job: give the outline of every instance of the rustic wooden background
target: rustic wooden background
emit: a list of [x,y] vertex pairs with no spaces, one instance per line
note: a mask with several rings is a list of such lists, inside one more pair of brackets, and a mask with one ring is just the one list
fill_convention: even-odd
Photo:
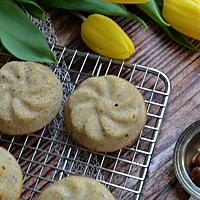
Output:
[[[175,177],[172,160],[174,147],[177,140],[185,128],[200,118],[200,52],[195,53],[173,42],[153,21],[135,9],[134,11],[144,18],[150,26],[148,30],[144,29],[141,25],[134,21],[129,20],[125,18],[114,18],[128,34],[134,42],[136,48],[136,52],[130,59],[131,62],[140,64],[155,68],[160,70],[167,74],[171,81],[172,86],[172,90],[168,106],[153,156],[143,191],[141,199],[150,200],[156,199],[160,200],[165,199],[179,199],[184,200],[189,198],[189,196],[182,188]],[[58,39],[58,43],[72,48],[76,48],[83,50],[86,48],[80,39],[80,26],[81,22],[73,16],[67,13],[67,11],[56,10],[50,12]],[[197,40],[193,43],[200,47],[200,44]]]

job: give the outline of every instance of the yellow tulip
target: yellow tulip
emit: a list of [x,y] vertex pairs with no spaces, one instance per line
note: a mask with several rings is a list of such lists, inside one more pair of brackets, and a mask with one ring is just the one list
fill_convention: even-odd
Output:
[[173,28],[182,33],[195,39],[196,39],[200,40],[200,0],[164,0],[163,11],[163,15],[167,22],[170,23]]
[[107,1],[115,3],[131,4],[139,4],[148,2],[150,0],[105,0]]
[[100,14],[92,14],[82,23],[81,28],[81,36],[86,45],[95,52],[99,54],[110,58],[119,59],[125,59],[130,57],[135,51],[133,43],[126,33],[120,28],[118,24],[108,17],[105,16]]

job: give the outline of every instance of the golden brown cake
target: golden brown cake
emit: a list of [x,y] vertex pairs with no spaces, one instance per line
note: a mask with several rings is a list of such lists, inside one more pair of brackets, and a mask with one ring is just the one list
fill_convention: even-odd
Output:
[[8,151],[1,147],[0,148],[0,200],[19,200],[22,190],[22,180],[23,178],[21,169],[19,165],[15,159]]
[[55,117],[59,110],[61,105],[63,94],[62,85],[60,81],[52,71],[47,67],[41,64],[36,63],[32,62],[22,62],[14,61],[6,64],[0,69],[0,126],[0,132],[5,134],[12,135],[19,135],[28,134],[36,131],[42,128],[48,124]]
[[88,79],[81,84],[70,96],[65,106],[65,125],[69,133],[74,139],[78,143],[91,150],[102,152],[112,152],[120,149],[132,143],[138,136],[145,124],[146,120],[146,109],[143,97],[137,89],[129,82],[121,78],[111,75],[107,75],[109,76],[93,77]]
[[63,178],[63,179],[58,181],[49,187],[44,191],[43,191],[38,200],[115,200],[113,196],[104,186],[93,179],[91,178],[80,176],[72,176],[67,178]]

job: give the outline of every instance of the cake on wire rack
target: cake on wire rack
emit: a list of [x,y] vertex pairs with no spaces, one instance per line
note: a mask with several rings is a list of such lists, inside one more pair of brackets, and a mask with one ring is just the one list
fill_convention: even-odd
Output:
[[[148,119],[144,129],[135,143],[128,147],[113,153],[98,153],[90,151],[74,143],[65,130],[63,124],[63,106],[55,119],[46,127],[37,133],[21,137],[16,137],[0,136],[0,145],[8,149],[18,160],[24,173],[24,189],[22,195],[22,199],[35,199],[39,193],[51,183],[64,177],[73,174],[83,174],[94,178],[100,182],[106,185],[117,199],[139,199],[146,176],[150,161],[166,108],[170,92],[170,83],[166,75],[158,70],[135,64],[130,64],[105,58],[99,56],[62,47],[55,46],[57,40],[49,16],[45,22],[35,21],[36,25],[43,31],[51,44],[51,48],[58,60],[58,65],[48,65],[59,78],[63,84],[64,94],[63,105],[67,100],[68,97],[79,84],[89,77],[111,74],[121,77],[132,83],[140,90],[144,97],[147,107]],[[14,58],[0,49],[0,67]],[[32,18],[33,22],[36,19]]]

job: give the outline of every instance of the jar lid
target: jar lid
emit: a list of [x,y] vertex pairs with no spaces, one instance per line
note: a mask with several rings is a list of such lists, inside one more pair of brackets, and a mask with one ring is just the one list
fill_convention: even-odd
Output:
[[175,146],[173,160],[175,171],[176,176],[180,183],[183,187],[190,195],[200,199],[200,188],[195,185],[192,181],[190,177],[191,177],[191,170],[192,172],[191,166],[192,160],[194,156],[200,152],[200,121],[196,121],[198,122],[195,122],[191,125],[182,133]]

